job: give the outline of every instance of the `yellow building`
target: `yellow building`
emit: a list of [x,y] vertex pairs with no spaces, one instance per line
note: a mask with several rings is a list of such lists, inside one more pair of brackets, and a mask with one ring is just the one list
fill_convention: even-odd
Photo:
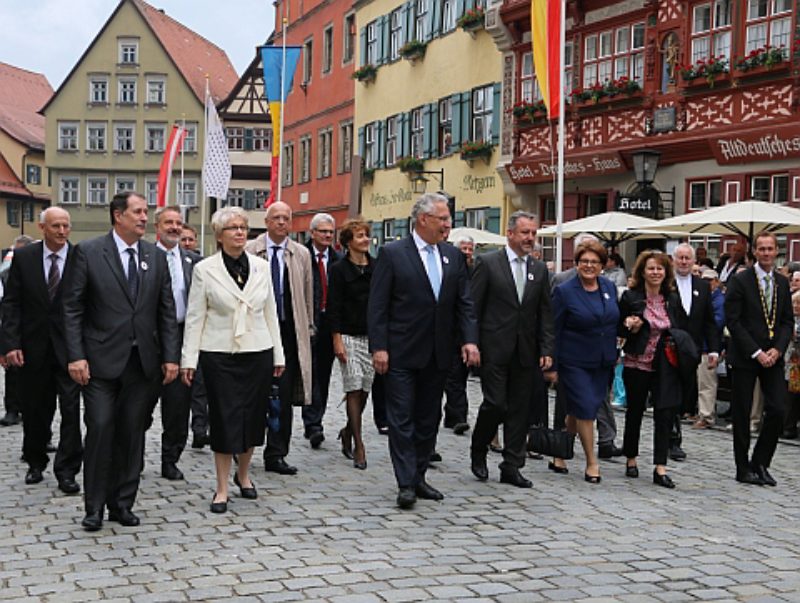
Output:
[[[207,76],[212,99],[217,102],[226,96],[237,80],[237,75],[226,54],[219,48],[157,9],[140,0],[121,0],[113,13],[43,110],[46,120],[46,163],[51,173],[53,202],[70,210],[73,223],[73,239],[77,241],[104,233],[109,229],[108,203],[116,192],[133,189],[146,197],[150,205],[155,206],[159,168],[173,124],[185,122],[188,133],[183,146],[184,179],[180,178],[181,158],[176,159],[167,201],[196,209],[200,203],[205,89]],[[203,219],[196,210],[189,214],[189,223],[198,224]]]
[[470,226],[500,233],[505,203],[502,184],[496,170],[502,108],[500,98],[502,69],[500,52],[484,29],[483,6],[468,0],[418,0],[398,4],[397,0],[368,0],[355,3],[359,40],[360,69],[356,71],[355,116],[362,165],[361,214],[373,223],[373,241],[376,245],[408,234],[411,207],[425,186],[428,192],[442,190],[455,198],[455,226]]

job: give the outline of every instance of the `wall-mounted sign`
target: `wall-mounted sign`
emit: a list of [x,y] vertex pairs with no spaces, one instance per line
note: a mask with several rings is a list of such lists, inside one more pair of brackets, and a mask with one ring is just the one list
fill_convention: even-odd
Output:
[[665,107],[665,108],[654,109],[653,122],[653,132],[658,133],[672,131],[676,129],[676,107]]
[[618,192],[615,202],[615,211],[632,214],[654,219],[657,217],[660,198],[659,192],[651,186],[646,186],[630,194],[623,194]]
[[413,192],[410,190],[406,190],[401,188],[395,191],[390,191],[386,193],[374,192],[369,196],[368,204],[373,207],[397,204],[400,203],[411,203],[413,198]]
[[468,174],[463,177],[461,190],[473,192],[480,195],[487,189],[494,189],[496,185],[496,177],[494,176],[476,177]]
[[[619,154],[615,152],[599,153],[579,158],[565,157],[565,178],[581,178],[595,176],[601,176],[620,173],[628,171]],[[517,184],[528,184],[548,182],[557,176],[557,163],[552,163],[549,156],[538,159],[530,159],[514,162],[506,168],[513,182]]]
[[718,138],[710,141],[713,153],[718,163],[722,165],[745,163],[756,161],[782,160],[787,159],[800,158],[800,125],[793,124],[784,126],[772,132],[766,132],[735,134]]

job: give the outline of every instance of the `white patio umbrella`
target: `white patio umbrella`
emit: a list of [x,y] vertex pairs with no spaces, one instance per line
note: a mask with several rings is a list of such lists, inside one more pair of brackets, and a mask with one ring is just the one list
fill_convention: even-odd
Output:
[[[571,239],[581,233],[587,233],[592,234],[609,246],[613,247],[625,241],[635,239],[664,237],[670,234],[662,231],[653,231],[652,226],[659,225],[660,221],[622,212],[607,212],[567,222],[562,225],[562,237]],[[537,237],[557,237],[556,226],[549,226],[538,230]],[[672,233],[679,237],[681,233]]]
[[478,229],[466,227],[458,227],[451,230],[448,239],[449,242],[455,242],[460,236],[467,236],[471,237],[476,245],[490,245],[503,246],[507,242],[506,237],[490,232]]

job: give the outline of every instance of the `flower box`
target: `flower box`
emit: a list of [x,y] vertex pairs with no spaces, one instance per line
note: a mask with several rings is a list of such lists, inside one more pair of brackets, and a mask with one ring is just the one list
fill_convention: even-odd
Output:
[[354,71],[351,77],[356,80],[367,84],[374,82],[377,74],[377,67],[371,64],[367,64]]
[[494,149],[491,143],[477,141],[479,142],[466,142],[461,144],[460,151],[460,157],[462,160],[471,161],[477,159],[482,159],[488,163],[488,161],[491,157]]
[[734,72],[734,77],[738,80],[754,79],[779,76],[784,74],[789,71],[791,64],[787,61],[770,65],[766,64],[750,68],[745,70],[737,69]]
[[410,173],[420,171],[424,169],[424,160],[411,156],[397,158],[396,165],[400,170],[401,172]]
[[582,109],[601,108],[605,109],[615,107],[640,104],[643,100],[644,96],[642,91],[629,94],[620,94],[603,96],[598,98],[592,97],[585,100],[572,101],[578,109]]
[[714,88],[721,85],[728,84],[730,81],[730,73],[726,72],[711,75],[698,77],[691,79],[686,79],[682,78],[683,86],[688,89],[701,89]]
[[374,180],[375,168],[364,168],[362,171],[362,179],[364,183],[373,183]]
[[457,25],[464,30],[471,33],[485,28],[485,12],[483,8],[477,7],[479,8],[467,10],[462,17],[458,20]]
[[424,57],[426,49],[426,43],[414,39],[403,45],[399,50],[399,54],[405,59],[413,62]]

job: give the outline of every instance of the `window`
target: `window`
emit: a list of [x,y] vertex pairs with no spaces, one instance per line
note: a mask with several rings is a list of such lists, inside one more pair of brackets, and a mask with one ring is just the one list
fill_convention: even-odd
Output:
[[374,169],[377,165],[376,128],[375,122],[364,125],[364,167],[367,169]]
[[19,227],[20,223],[20,208],[21,202],[9,201],[6,202],[7,218],[7,222],[8,226],[15,227]]
[[87,152],[105,152],[107,149],[106,141],[107,125],[103,122],[87,122]]
[[310,182],[311,151],[311,137],[307,135],[300,138],[300,173],[298,179],[298,183]]
[[582,203],[583,217],[588,217],[600,214],[605,213],[607,209],[607,195],[604,193],[599,193],[597,194],[588,194],[583,196]]
[[147,104],[162,105],[166,103],[166,98],[165,91],[166,83],[164,79],[158,78],[160,79],[147,79]]
[[429,5],[429,0],[415,0],[415,20],[414,25],[415,39],[419,41],[424,41],[428,38],[427,24]]
[[145,151],[148,152],[162,153],[165,149],[165,136],[166,124],[145,124]]
[[378,30],[377,21],[373,21],[366,25],[366,64],[370,64],[373,65],[377,63],[378,59]]
[[442,33],[446,33],[455,29],[456,25],[456,4],[455,0],[442,0],[441,7],[441,28]]
[[306,84],[311,81],[313,65],[313,39],[309,39],[305,41],[303,48],[303,83]]
[[119,47],[119,63],[125,65],[134,65],[138,64],[138,40],[125,39],[121,39],[118,41]]
[[38,165],[26,165],[26,183],[34,185],[41,185],[41,180],[42,168]]
[[399,124],[400,116],[396,115],[386,119],[386,155],[385,160],[387,168],[388,167],[394,166],[398,157],[398,142]]
[[329,25],[323,32],[323,45],[322,68],[322,73],[329,73],[331,70],[333,58],[333,26]]
[[777,48],[783,46],[790,49],[791,43],[792,0],[748,0],[747,5],[746,34],[746,41],[745,54],[757,49],[763,48],[768,45]]
[[[586,36],[584,44],[583,87],[588,88],[596,84],[603,84],[614,79],[625,77],[642,82],[644,70],[644,23],[638,23]],[[572,64],[572,54],[570,46],[569,57],[569,64]]]
[[482,230],[488,230],[488,208],[475,208],[473,209],[466,209],[464,213],[465,217],[465,222],[467,227]]
[[475,141],[492,142],[492,134],[491,130],[493,107],[493,85],[472,90],[472,117],[471,140]]
[[422,111],[422,107],[411,110],[410,119],[410,148],[411,156],[421,159],[424,153],[424,129]]
[[91,76],[89,82],[89,102],[92,104],[108,104],[108,78],[105,76]]
[[344,17],[343,38],[343,64],[349,63],[353,60],[355,45],[356,30],[355,15],[351,13]]
[[774,175],[756,176],[751,177],[751,198],[767,202],[778,203],[786,203],[789,199],[789,177],[785,174]]
[[689,198],[689,209],[694,210],[700,210],[712,207],[722,206],[723,202],[723,198],[722,191],[723,189],[721,180],[711,180],[707,181],[696,181],[690,183]]
[[90,176],[87,178],[88,186],[88,205],[103,205],[107,204],[108,194],[107,196],[108,180],[106,176]]
[[229,150],[240,151],[244,149],[244,128],[238,127],[225,127],[225,133],[227,140]]
[[341,122],[339,127],[337,169],[338,173],[350,173],[352,169],[353,139],[353,125],[352,121]]
[[62,176],[59,180],[59,203],[61,204],[74,205],[79,203],[80,185],[80,179],[76,176]]
[[534,74],[533,56],[531,52],[523,54],[520,77],[521,86],[520,95],[520,99],[527,102],[537,101],[542,99],[542,93]]
[[197,181],[193,179],[183,179],[182,181],[178,178],[177,182],[178,204],[184,206],[193,207],[197,205]]
[[318,155],[317,178],[325,178],[331,176],[332,148],[332,129],[329,128],[319,131],[318,138]]
[[145,180],[145,197],[148,206],[152,207],[156,207],[157,203],[158,182],[158,178],[149,176]]
[[118,104],[136,104],[136,79],[120,79],[118,83]]
[[244,207],[244,189],[240,188],[229,188],[227,197],[226,201],[226,205],[229,206]]
[[127,191],[134,191],[136,188],[136,178],[133,176],[116,176],[115,191],[117,193]]
[[395,231],[394,226],[394,222],[393,218],[388,220],[384,220],[382,224],[383,228],[383,235],[384,241],[389,241],[394,239],[394,233]]
[[712,57],[716,58],[723,57],[730,60],[731,55],[732,25],[732,0],[714,0],[716,1],[695,6],[693,10],[691,47],[692,64]]
[[438,101],[438,142],[439,146],[438,153],[440,157],[449,154],[452,140],[452,102],[450,97],[442,99]]
[[292,142],[284,144],[282,158],[282,186],[291,186],[293,181],[294,157],[294,146]]
[[71,122],[59,122],[58,128],[59,130],[59,137],[58,150],[63,151],[78,151],[78,124]]
[[254,189],[254,193],[255,209],[263,209],[269,196],[269,190],[265,189]]
[[114,129],[114,151],[123,153],[132,152],[134,151],[134,124],[124,123],[126,124],[115,124]]
[[399,51],[403,44],[403,19],[402,8],[398,8],[390,13],[390,39],[389,60],[396,60],[401,56]]
[[551,223],[556,221],[556,202],[554,198],[546,198],[541,201],[540,223]]
[[197,151],[197,122],[188,122],[185,124],[186,134],[183,144],[183,151],[186,153],[193,153]]

